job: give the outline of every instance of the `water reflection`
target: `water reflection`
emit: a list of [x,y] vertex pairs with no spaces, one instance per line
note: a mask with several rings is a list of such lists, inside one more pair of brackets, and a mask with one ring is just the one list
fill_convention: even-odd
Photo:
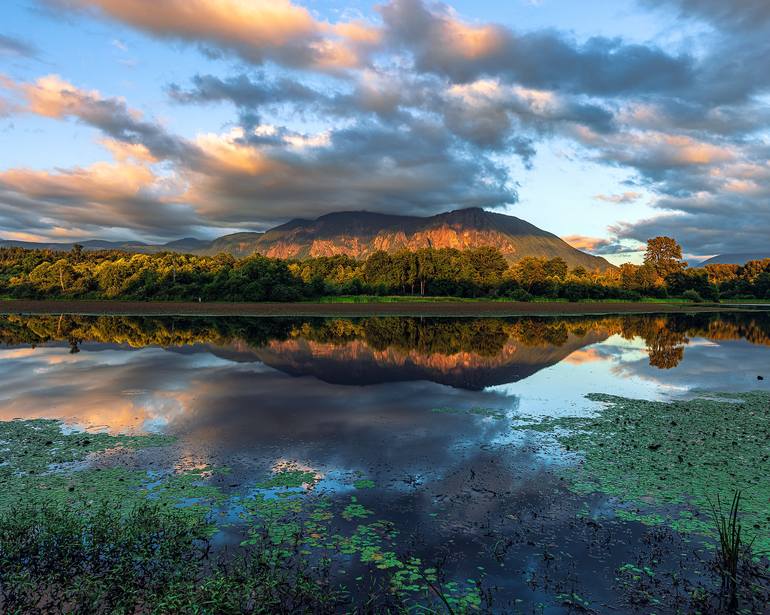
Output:
[[[370,446],[380,446],[363,432],[381,420],[422,430],[418,410],[455,405],[492,407],[529,413],[586,411],[591,406],[581,398],[587,392],[608,392],[651,398],[700,388],[740,390],[763,387],[755,367],[764,364],[770,340],[770,317],[764,313],[753,314],[626,316],[584,318],[452,319],[387,318],[341,319],[177,318],[99,316],[0,316],[0,338],[6,346],[0,352],[0,419],[41,416],[62,418],[84,426],[114,431],[174,429],[212,442],[221,437],[231,441],[322,440],[333,431]],[[313,419],[300,415],[303,408],[313,408]]]
[[[525,596],[534,605],[548,594],[549,575],[591,585],[594,598],[610,597],[616,569],[631,557],[643,529],[626,523],[596,542],[597,529],[577,513],[607,505],[600,497],[588,501],[569,492],[554,471],[565,460],[540,447],[533,436],[510,431],[510,419],[520,414],[581,414],[594,408],[582,395],[594,391],[649,398],[685,395],[694,389],[743,390],[768,387],[757,367],[769,365],[770,320],[765,313],[718,315],[616,316],[590,318],[446,319],[389,318],[335,319],[171,318],[0,316],[0,419],[52,417],[90,428],[114,431],[164,431],[179,436],[177,448],[152,463],[173,467],[205,464],[232,468],[223,487],[235,491],[246,489],[277,464],[291,462],[321,475],[319,488],[348,498],[353,475],[370,477],[378,487],[358,495],[364,505],[398,524],[429,562],[446,555],[459,578],[475,577],[479,565],[487,566],[490,582],[508,587],[507,598]],[[557,546],[560,554],[554,561],[542,558]]]
[[[770,346],[770,314],[761,312],[748,314],[634,315],[585,318],[449,319],[378,317],[358,319],[190,318],[106,316],[0,316],[0,340],[7,346],[34,346],[66,342],[73,354],[79,351],[82,344],[105,344],[138,347],[184,348],[204,345],[232,360],[260,360],[286,371],[305,374],[309,363],[325,360],[391,366],[400,373],[394,376],[378,376],[365,369],[356,374],[325,374],[330,380],[344,384],[367,384],[380,381],[423,379],[438,381],[442,374],[471,370],[490,371],[507,364],[523,368],[519,379],[571,356],[571,361],[590,360],[592,353],[576,354],[579,349],[618,335],[626,340],[643,339],[652,366],[664,369],[674,368],[683,360],[690,338],[703,338],[717,342],[744,340],[752,344]],[[492,382],[457,382],[450,380],[444,383],[465,388],[483,388]],[[518,378],[516,373],[496,376],[507,383]]]

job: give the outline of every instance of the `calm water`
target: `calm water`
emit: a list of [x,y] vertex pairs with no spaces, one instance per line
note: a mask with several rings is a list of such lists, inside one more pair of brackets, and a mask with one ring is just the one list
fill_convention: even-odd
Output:
[[[108,317],[0,317],[0,417],[11,418],[59,418],[72,427],[113,432],[162,432],[178,436],[178,444],[155,457],[139,454],[130,462],[154,467],[227,466],[233,470],[219,485],[228,495],[242,494],[274,468],[288,465],[317,473],[315,493],[346,502],[352,494],[379,519],[391,521],[400,532],[400,549],[441,565],[449,578],[480,578],[498,611],[565,612],[564,594],[585,595],[597,611],[619,599],[614,570],[653,547],[680,553],[695,547],[672,532],[603,517],[610,500],[600,495],[581,497],[568,491],[558,469],[577,460],[533,435],[509,428],[521,416],[583,416],[598,408],[583,395],[595,392],[652,400],[686,399],[698,391],[768,391],[770,376],[770,317],[757,313],[743,315],[639,316],[587,318],[459,319],[376,318],[362,319],[183,319]],[[237,523],[219,534],[221,544],[237,539]],[[364,475],[374,488],[355,491],[350,482]]]

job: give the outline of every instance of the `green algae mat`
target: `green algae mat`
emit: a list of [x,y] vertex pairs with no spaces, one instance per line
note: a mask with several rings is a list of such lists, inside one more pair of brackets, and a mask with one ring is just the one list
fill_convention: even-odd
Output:
[[602,404],[595,416],[584,418],[572,417],[518,422],[514,428],[550,434],[566,451],[576,454],[576,462],[563,470],[572,490],[584,494],[600,492],[617,498],[617,516],[650,524],[667,524],[679,531],[713,535],[710,502],[730,500],[735,491],[742,491],[741,518],[745,533],[754,540],[755,551],[766,554],[770,547],[770,394],[759,392],[743,393],[709,393],[694,399],[667,402],[638,400],[602,394],[590,394],[588,398]]
[[[20,504],[55,503],[78,505],[84,503],[108,500],[125,511],[148,499],[167,505],[177,506],[184,502],[183,513],[205,515],[210,505],[222,496],[218,491],[204,482],[211,471],[207,468],[158,472],[131,468],[125,464],[113,463],[119,456],[140,449],[168,446],[175,441],[172,437],[160,435],[115,435],[64,430],[61,421],[37,419],[0,422],[0,515],[12,511]],[[94,462],[100,459],[105,461],[104,466]]]

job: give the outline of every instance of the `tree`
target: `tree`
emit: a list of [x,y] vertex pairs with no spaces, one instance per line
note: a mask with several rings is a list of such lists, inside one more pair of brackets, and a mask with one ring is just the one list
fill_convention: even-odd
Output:
[[83,255],[83,245],[76,243],[72,247],[70,252],[71,260],[76,263],[81,262]]
[[661,280],[665,280],[667,276],[684,270],[687,266],[682,260],[682,253],[681,246],[672,238],[664,236],[660,236],[648,240],[644,261],[645,265],[649,265]]
[[556,257],[546,261],[544,265],[544,272],[547,277],[554,277],[562,281],[567,276],[568,266],[566,262],[560,257]]

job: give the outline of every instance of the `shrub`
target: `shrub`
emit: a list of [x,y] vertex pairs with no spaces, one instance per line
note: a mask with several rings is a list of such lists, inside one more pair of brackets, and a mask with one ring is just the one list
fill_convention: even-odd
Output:
[[702,303],[704,300],[702,296],[698,292],[693,289],[687,289],[682,295],[683,298],[691,302],[696,303]]
[[525,302],[529,302],[534,299],[533,295],[521,288],[517,288],[507,293],[507,297],[514,301]]
[[562,296],[571,302],[578,302],[589,297],[589,293],[588,288],[584,285],[579,283],[569,282],[562,287]]

